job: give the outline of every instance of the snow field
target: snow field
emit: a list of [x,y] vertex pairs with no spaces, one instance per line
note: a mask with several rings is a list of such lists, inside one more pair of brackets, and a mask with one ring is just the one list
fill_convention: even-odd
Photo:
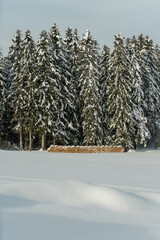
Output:
[[126,240],[131,239],[160,239],[160,151],[135,152],[116,154],[60,154],[41,152],[12,152],[0,151],[0,240],[20,239],[43,240],[41,239],[70,240],[75,239],[96,240],[111,239],[115,240],[120,239]]
[[[111,188],[106,188],[93,185],[86,183],[79,182],[73,181],[63,181],[43,182],[35,183],[28,181],[27,182],[15,183],[8,183],[3,185],[0,190],[0,194],[4,196],[10,197],[24,200],[28,200],[28,202],[32,201],[33,205],[46,204],[57,204],[67,207],[83,207],[84,209],[89,208],[102,208],[113,211],[118,212],[131,212],[137,210],[143,209],[147,210],[148,208],[152,206],[156,197],[156,202],[160,202],[160,194],[153,194],[149,195],[151,200],[147,200],[147,194],[145,197],[135,194],[126,192]],[[7,202],[10,204],[5,203],[6,207],[10,207],[11,200]]]

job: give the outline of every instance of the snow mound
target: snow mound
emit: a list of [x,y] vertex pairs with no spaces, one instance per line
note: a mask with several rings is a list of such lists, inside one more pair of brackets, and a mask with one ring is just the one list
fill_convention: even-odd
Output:
[[[123,212],[130,212],[141,209],[148,209],[152,202],[148,199],[143,196],[139,196],[133,193],[126,192],[113,188],[103,187],[83,182],[75,181],[48,181],[44,182],[30,181],[25,181],[23,182],[7,183],[0,185],[0,204],[2,200],[2,195],[12,199],[20,199],[24,201],[24,205],[26,202],[28,205],[32,203],[35,204],[51,204],[70,207],[87,208],[102,208],[110,211]],[[8,200],[9,204],[12,202]]]
[[144,192],[140,193],[140,196],[144,196],[143,197],[148,199],[149,200],[158,204],[160,204],[160,192],[158,193],[152,192],[142,193]]
[[104,240],[108,239],[119,240],[133,240],[138,239],[153,240],[160,239],[160,160],[160,151],[143,151],[134,153],[116,154],[107,154],[103,153],[93,154],[63,154],[35,152],[22,152],[0,151],[0,239],[5,240],[15,239],[18,240],[53,240],[68,240],[72,239],[81,240]]

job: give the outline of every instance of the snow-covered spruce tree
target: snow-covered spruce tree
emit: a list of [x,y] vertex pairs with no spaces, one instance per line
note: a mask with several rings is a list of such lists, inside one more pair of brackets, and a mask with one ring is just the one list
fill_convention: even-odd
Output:
[[50,54],[49,47],[48,35],[46,31],[42,31],[36,46],[36,76],[34,80],[35,89],[34,96],[35,100],[36,116],[36,123],[35,125],[37,133],[39,133],[42,137],[41,149],[45,149],[46,147],[46,136],[48,133],[52,135],[55,130],[56,125],[55,123],[57,119],[56,120],[57,106],[57,101],[59,93],[57,79],[57,73],[53,67],[52,63],[52,59]]
[[147,118],[147,127],[149,130],[151,134],[151,138],[149,142],[148,141],[148,146],[151,147],[156,146],[158,138],[158,133],[160,129],[160,81],[158,69],[157,65],[157,61],[155,47],[152,40],[147,36],[145,38],[143,47],[140,53],[141,55],[141,65],[143,70],[142,74],[143,88],[145,99],[144,111]]
[[25,118],[24,122],[25,136],[25,148],[27,151],[27,146],[28,134],[29,132],[29,149],[31,152],[32,148],[32,133],[34,128],[35,122],[35,112],[34,93],[35,88],[34,86],[35,70],[35,44],[32,38],[30,31],[26,31],[24,39],[22,43],[22,56],[21,65],[22,63],[21,73],[20,78],[21,76],[21,82],[25,82],[25,89],[23,97],[24,103],[23,109]]
[[62,145],[75,144],[75,138],[71,139],[71,135],[73,137],[72,131],[73,133],[75,129],[72,122],[74,109],[73,102],[74,97],[71,90],[71,85],[70,78],[71,80],[71,75],[69,71],[70,66],[70,62],[67,61],[68,56],[68,52],[65,50],[64,43],[61,37],[58,29],[55,23],[51,28],[49,36],[50,48],[50,52],[52,59],[52,65],[54,68],[59,77],[58,82],[60,94],[60,98],[58,100],[57,111],[56,130],[54,138],[54,143]]
[[1,50],[0,48],[0,138],[4,133],[4,131],[2,121],[3,116],[5,109],[5,104],[6,100],[5,102],[6,96],[6,87],[5,66],[4,61]]
[[110,49],[105,45],[104,44],[103,50],[101,55],[100,64],[100,92],[102,99],[102,109],[103,115],[102,115],[103,133],[103,144],[106,144],[105,140],[106,140],[108,133],[108,124],[107,107],[107,89],[108,85],[107,81],[108,75],[108,71],[110,55]]
[[66,31],[66,35],[64,41],[64,45],[66,52],[66,58],[69,65],[70,80],[69,80],[71,96],[72,105],[72,109],[71,107],[68,115],[70,124],[69,125],[69,132],[70,144],[71,144],[75,145],[80,144],[80,127],[79,122],[80,118],[79,113],[80,106],[79,101],[79,91],[78,87],[79,83],[79,73],[78,69],[79,55],[79,41],[77,29],[74,30],[74,33],[72,33],[72,30],[69,26]]
[[160,49],[158,45],[155,45],[156,61],[157,61],[156,65],[158,69],[159,74],[160,76]]
[[24,149],[23,148],[23,143],[22,139],[24,122],[25,120],[24,109],[25,103],[24,96],[26,95],[26,91],[25,86],[26,88],[26,82],[22,80],[21,74],[22,66],[22,41],[21,37],[22,35],[20,30],[17,30],[17,31],[13,39],[13,44],[10,48],[9,55],[9,59],[11,63],[11,84],[9,97],[10,101],[13,105],[14,111],[14,115],[13,119],[18,122],[17,123],[16,130],[19,132],[20,136],[20,150]]
[[106,141],[109,145],[115,145],[113,146],[122,145],[125,149],[134,148],[134,135],[135,131],[134,126],[134,121],[132,109],[133,104],[131,94],[132,93],[131,78],[128,68],[129,63],[127,55],[124,44],[124,38],[119,33],[115,38],[114,45],[114,49],[111,54],[111,57],[109,61],[108,82],[108,88],[107,92],[108,98],[108,106],[107,108],[109,121],[108,128],[109,134]]
[[[160,50],[158,45],[155,46],[156,60],[156,64],[158,71],[160,77]],[[157,146],[160,146],[160,132],[159,130],[158,134],[157,138],[158,136]],[[158,85],[159,85],[160,88],[160,81]]]
[[4,139],[8,144],[12,143],[16,143],[17,145],[17,133],[13,130],[15,126],[15,122],[11,120],[13,119],[13,114],[14,113],[13,109],[13,105],[8,96],[9,96],[9,94],[11,83],[10,73],[11,65],[10,60],[9,62],[8,57],[6,57],[2,59],[3,71],[3,77],[5,80],[5,86],[4,105],[4,109],[2,117],[0,121],[1,121],[1,125],[0,126],[3,137],[3,141]]
[[132,39],[128,39],[127,42],[126,47],[129,59],[129,64],[128,68],[130,75],[131,79],[132,93],[131,95],[133,104],[132,105],[132,110],[134,122],[134,127],[136,131],[134,137],[133,135],[134,141],[134,147],[137,149],[139,145],[143,145],[146,146],[147,142],[147,141],[150,137],[150,133],[146,126],[147,122],[147,120],[144,114],[143,108],[144,104],[144,93],[142,87],[141,69],[139,63],[138,58],[136,55],[136,49],[137,41],[134,36]]
[[103,136],[101,117],[102,115],[101,102],[101,98],[99,88],[99,62],[98,45],[96,41],[92,37],[89,31],[87,30],[81,42],[80,61],[80,90],[81,112],[82,123],[83,137],[83,145],[101,145]]

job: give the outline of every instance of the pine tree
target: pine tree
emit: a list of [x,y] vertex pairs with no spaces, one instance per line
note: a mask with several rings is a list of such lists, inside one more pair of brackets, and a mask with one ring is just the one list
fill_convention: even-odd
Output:
[[106,144],[106,140],[108,133],[108,124],[107,107],[107,90],[108,84],[107,80],[108,76],[108,71],[110,55],[110,49],[105,45],[104,44],[103,50],[101,55],[100,66],[100,91],[102,98],[102,109],[103,115],[102,115],[103,133],[103,143]]
[[25,84],[24,101],[24,105],[23,109],[24,109],[25,120],[24,124],[25,132],[25,147],[27,150],[27,137],[29,132],[29,149],[31,152],[32,148],[32,132],[34,127],[35,121],[35,112],[34,93],[34,83],[33,81],[35,77],[35,44],[32,38],[30,31],[29,30],[25,32],[25,37],[22,43],[22,50],[23,48],[22,58],[21,81],[26,83]]
[[132,93],[131,95],[133,104],[132,105],[132,110],[134,122],[135,134],[133,137],[134,141],[134,147],[137,148],[140,144],[146,146],[147,142],[150,137],[150,133],[146,126],[147,122],[147,118],[144,115],[143,107],[144,105],[144,95],[142,83],[141,73],[141,69],[139,63],[138,58],[136,55],[136,51],[137,41],[134,36],[131,40],[127,38],[127,43],[126,47],[129,59],[129,64],[128,68],[131,78]]
[[147,35],[144,40],[144,43],[141,52],[140,51],[141,57],[141,64],[143,71],[142,75],[143,85],[143,89],[145,97],[145,102],[144,109],[145,115],[147,118],[147,127],[149,130],[151,134],[151,138],[148,145],[151,146],[156,146],[157,139],[158,137],[157,135],[159,131],[160,127],[160,86],[159,88],[160,81],[157,63],[155,48],[153,44],[153,42]]
[[[160,50],[158,45],[155,46],[156,60],[156,64],[158,71],[160,77]],[[157,138],[156,143],[158,147],[160,144],[160,132],[159,130],[157,134]],[[160,89],[160,81],[158,84],[158,85]]]
[[4,131],[2,121],[3,115],[5,110],[6,94],[6,84],[5,71],[4,58],[3,60],[1,49],[0,50],[0,135],[1,137],[4,133]]
[[1,121],[1,126],[0,126],[3,137],[3,141],[4,139],[9,146],[10,146],[10,143],[16,143],[17,145],[17,135],[13,130],[15,126],[15,122],[13,120],[12,122],[14,112],[13,109],[13,105],[8,96],[9,96],[11,83],[10,73],[11,65],[9,59],[8,61],[8,57],[6,57],[2,59],[3,71],[3,76],[5,80],[5,87],[4,104],[4,109],[2,117],[0,121]]
[[46,148],[46,137],[47,133],[53,134],[55,130],[56,125],[55,123],[56,119],[57,105],[57,100],[59,96],[59,93],[57,81],[57,74],[54,69],[52,65],[52,59],[50,54],[49,47],[48,35],[46,31],[42,31],[36,46],[36,54],[37,62],[36,60],[37,67],[36,76],[34,80],[35,89],[34,98],[35,96],[36,110],[36,123],[35,125],[39,134],[42,136],[42,141],[41,148],[44,149]]
[[158,45],[156,43],[155,48],[156,60],[156,62],[157,60],[156,65],[158,69],[159,74],[160,76],[160,50]]
[[26,93],[25,91],[26,83],[27,82],[22,81],[21,75],[22,65],[22,41],[21,37],[22,35],[20,30],[17,30],[17,31],[12,41],[13,41],[13,45],[10,47],[9,58],[12,67],[11,68],[11,76],[12,80],[9,97],[10,98],[10,102],[12,102],[14,109],[14,120],[18,122],[17,123],[16,130],[18,130],[20,135],[20,150],[24,149],[23,148],[23,143],[22,139],[24,122],[25,121],[24,110],[25,100],[24,102],[24,97]]
[[81,107],[82,128],[83,132],[83,145],[101,145],[103,136],[101,117],[102,113],[101,105],[101,101],[99,87],[99,61],[98,46],[96,41],[92,37],[89,31],[87,29],[86,33],[81,41],[80,64],[80,74],[81,72],[80,79],[80,100],[82,104]]
[[72,143],[71,135],[71,131],[74,130],[72,122],[72,114],[74,110],[73,103],[72,99],[74,98],[71,91],[71,85],[70,81],[71,77],[69,70],[70,64],[70,62],[67,62],[68,54],[65,49],[64,47],[64,43],[61,37],[58,29],[56,25],[57,24],[54,24],[51,29],[49,34],[50,38],[50,51],[52,59],[52,65],[57,73],[60,96],[58,100],[57,112],[56,129],[55,136],[55,141],[57,144],[66,145],[70,144],[71,141]]
[[126,149],[134,147],[133,137],[135,132],[134,125],[134,121],[131,107],[133,103],[132,102],[131,93],[132,89],[131,84],[131,77],[128,70],[128,66],[129,64],[124,44],[124,39],[119,33],[115,38],[114,45],[114,49],[111,55],[111,58],[109,62],[108,83],[108,89],[107,93],[108,97],[108,111],[109,123],[108,125],[109,135],[107,139],[108,144],[115,145],[122,145]]
[[75,145],[79,144],[80,138],[80,130],[79,119],[80,121],[79,112],[79,92],[78,88],[79,82],[79,73],[78,69],[79,55],[79,42],[77,30],[76,28],[73,34],[72,30],[69,26],[66,31],[66,35],[64,41],[64,46],[67,54],[66,58],[69,65],[70,81],[69,79],[70,89],[71,95],[72,107],[69,112],[70,112],[68,117],[70,122],[69,127],[69,132],[70,144]]

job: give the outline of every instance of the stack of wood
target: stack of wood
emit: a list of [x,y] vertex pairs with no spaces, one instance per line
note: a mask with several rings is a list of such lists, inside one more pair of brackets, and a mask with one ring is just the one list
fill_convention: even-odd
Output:
[[52,152],[61,153],[59,152],[68,153],[100,153],[113,152],[115,153],[124,152],[124,150],[122,146],[115,146],[117,147],[109,146],[65,146],[51,145],[49,149],[48,148],[48,152]]

